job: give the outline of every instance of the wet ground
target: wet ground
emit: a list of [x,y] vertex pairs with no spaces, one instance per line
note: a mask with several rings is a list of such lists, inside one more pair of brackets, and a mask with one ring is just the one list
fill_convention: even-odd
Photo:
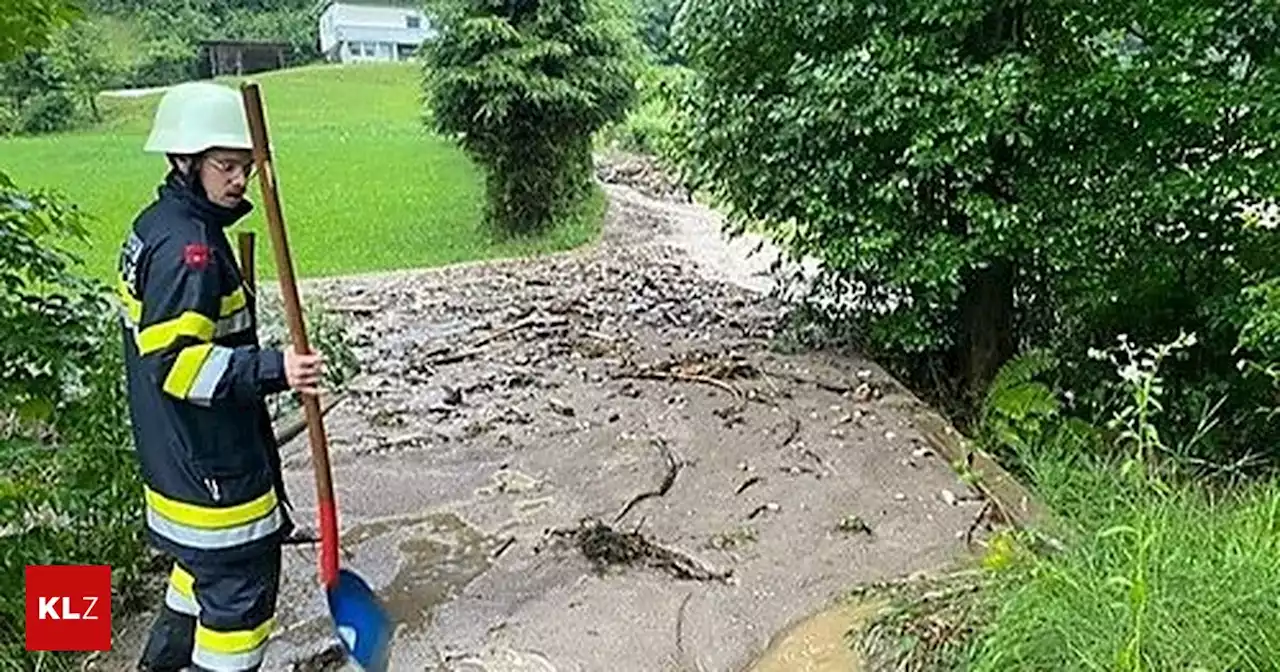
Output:
[[[658,200],[626,186],[609,185],[610,207],[603,240],[593,248],[555,257],[329,281],[306,286],[350,319],[364,369],[349,397],[326,418],[347,568],[357,571],[383,596],[398,622],[392,670],[733,671],[744,669],[786,630],[852,585],[946,566],[965,551],[963,537],[982,505],[941,459],[931,454],[909,420],[917,402],[872,363],[822,354],[784,354],[769,345],[782,311],[762,293],[768,257],[745,259],[751,241],[724,244],[713,213],[675,198]],[[315,577],[316,553],[305,547],[287,549],[280,622],[264,670],[329,669],[322,652],[333,640]],[[312,525],[314,485],[305,434],[284,448],[288,482],[299,523]]]

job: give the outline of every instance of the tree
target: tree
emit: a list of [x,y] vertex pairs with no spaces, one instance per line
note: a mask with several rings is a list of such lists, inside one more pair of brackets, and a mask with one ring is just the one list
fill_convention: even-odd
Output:
[[634,99],[636,48],[618,9],[604,0],[506,0],[442,0],[433,5],[439,36],[424,46],[426,57],[424,84],[437,131],[460,135],[462,147],[486,170],[487,220],[500,231],[514,235],[541,231],[577,204],[590,187],[592,135],[604,125],[621,119]]
[[6,0],[4,11],[0,12],[0,64],[20,56],[27,49],[41,49],[46,46],[50,35],[81,15],[79,4],[71,0]]
[[1170,373],[1170,385],[1234,395],[1220,435],[1234,441],[1255,397],[1234,385],[1231,351],[1242,325],[1241,291],[1276,242],[1229,224],[1241,198],[1273,194],[1278,186],[1277,140],[1280,136],[1280,9],[1267,2],[1228,7],[1214,0],[1094,1],[952,0],[852,1],[689,0],[678,38],[697,76],[681,107],[688,120],[683,156],[694,181],[732,206],[738,229],[750,221],[783,233],[793,256],[817,256],[825,266],[812,297],[821,314],[875,354],[899,362],[918,381],[941,377],[967,398],[971,410],[999,366],[1019,349],[1040,344],[1074,356],[1121,333],[1165,343],[1184,327],[1201,336],[1198,359]]
[[108,50],[106,33],[100,24],[89,21],[78,21],[54,35],[50,47],[51,57],[66,77],[66,84],[91,111],[94,121],[101,121],[101,115],[96,103],[97,95],[109,85],[119,74],[119,69]]

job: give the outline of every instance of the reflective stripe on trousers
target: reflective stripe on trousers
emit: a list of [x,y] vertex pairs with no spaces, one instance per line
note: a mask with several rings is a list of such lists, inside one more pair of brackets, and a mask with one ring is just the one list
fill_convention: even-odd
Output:
[[262,539],[278,531],[284,525],[274,488],[251,502],[227,507],[207,507],[170,499],[149,488],[145,488],[147,526],[156,533],[178,544],[192,549],[209,550],[231,548]]
[[201,667],[214,672],[239,672],[252,669],[262,663],[267,642],[277,620],[272,616],[254,629],[225,631],[210,629],[202,623],[197,623],[192,661]]

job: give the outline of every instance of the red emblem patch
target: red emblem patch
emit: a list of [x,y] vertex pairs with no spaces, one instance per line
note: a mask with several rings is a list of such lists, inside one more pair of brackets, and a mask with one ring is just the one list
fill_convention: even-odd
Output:
[[208,246],[203,244],[188,244],[184,250],[184,263],[190,268],[197,270],[203,270],[208,266],[210,255],[210,250]]

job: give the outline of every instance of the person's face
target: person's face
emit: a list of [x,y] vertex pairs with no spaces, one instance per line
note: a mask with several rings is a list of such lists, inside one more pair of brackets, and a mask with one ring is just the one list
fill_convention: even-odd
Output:
[[201,165],[199,176],[207,196],[212,202],[228,208],[237,206],[243,199],[253,167],[252,153],[245,150],[235,150],[213,149],[207,154]]

